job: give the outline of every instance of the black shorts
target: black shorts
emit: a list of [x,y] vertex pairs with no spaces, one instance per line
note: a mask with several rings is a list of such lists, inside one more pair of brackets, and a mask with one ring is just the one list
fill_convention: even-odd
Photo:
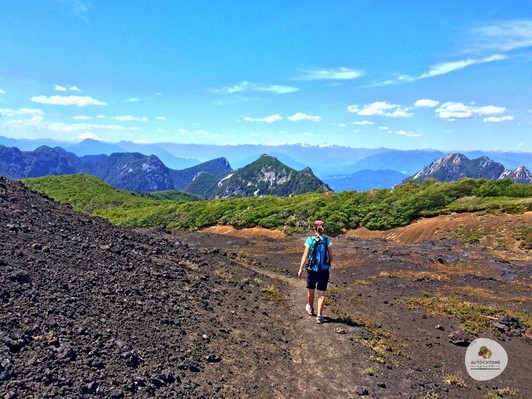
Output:
[[307,276],[306,289],[314,289],[316,288],[320,291],[326,291],[329,279],[329,270],[322,271],[316,272],[318,271],[307,270]]

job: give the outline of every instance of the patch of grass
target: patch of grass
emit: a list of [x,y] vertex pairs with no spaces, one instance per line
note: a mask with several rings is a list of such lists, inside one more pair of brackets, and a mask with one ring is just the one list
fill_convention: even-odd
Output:
[[265,287],[260,290],[261,291],[263,295],[261,297],[262,299],[278,303],[285,303],[286,299],[284,297],[280,292],[279,289],[274,286],[269,286],[271,287]]
[[354,284],[363,286],[367,286],[371,284],[369,281],[365,280],[356,280],[354,283]]
[[375,367],[368,367],[364,370],[366,374],[370,376],[374,376],[376,374],[377,370],[377,368]]
[[444,296],[440,293],[426,293],[426,297],[408,297],[402,298],[402,302],[413,309],[423,309],[430,315],[436,316],[447,315],[458,317],[466,331],[481,331],[485,329],[493,328],[492,323],[494,318],[501,317],[505,315],[509,315],[518,318],[523,325],[527,328],[532,327],[532,315],[522,312],[497,306],[485,305],[468,301],[457,295]]
[[464,387],[466,386],[464,381],[460,374],[445,374],[443,377],[443,381],[445,384],[460,387]]
[[419,272],[415,272],[402,270],[395,272],[388,272],[384,271],[379,273],[378,278],[405,278],[417,280],[420,279],[424,279],[432,281],[448,281],[449,277],[441,273],[429,272],[425,271]]
[[227,282],[232,280],[233,276],[227,271],[220,269],[215,269],[213,272],[214,275],[218,277]]
[[487,301],[492,301],[508,303],[524,303],[532,301],[532,297],[519,296],[517,297],[509,297],[505,298],[501,297],[501,294],[492,290],[475,287],[466,286],[464,287],[451,287],[450,289],[454,292],[458,294],[466,297],[479,299]]
[[382,357],[374,355],[370,355],[369,360],[377,363],[382,364],[386,363],[386,360]]
[[491,391],[483,398],[486,399],[503,399],[504,397],[517,396],[517,391],[514,389],[509,387],[505,387],[507,388],[497,389],[495,392]]

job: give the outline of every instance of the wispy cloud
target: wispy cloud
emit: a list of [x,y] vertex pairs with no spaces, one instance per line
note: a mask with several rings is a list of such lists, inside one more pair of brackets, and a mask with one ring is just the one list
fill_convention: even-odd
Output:
[[68,85],[68,86],[55,85],[54,88],[55,91],[59,91],[63,92],[70,91],[80,92],[81,90],[76,86],[72,86]]
[[446,102],[436,109],[435,112],[438,117],[449,121],[453,121],[456,119],[465,119],[472,118],[476,116],[503,114],[507,108],[491,105],[478,107],[473,105],[468,105],[458,102]]
[[299,112],[287,118],[287,119],[293,122],[296,122],[306,120],[317,122],[321,121],[322,118],[319,116],[315,116],[302,113]]
[[409,137],[413,137],[412,138],[423,136],[419,133],[418,133],[402,130],[398,130],[399,131],[395,131],[393,134],[401,136]]
[[163,116],[158,116],[154,118],[157,120],[160,121],[165,121],[167,118]]
[[343,67],[333,69],[315,69],[306,71],[303,75],[295,80],[350,80],[354,79],[359,78],[365,75],[365,71]]
[[278,85],[266,85],[266,86],[246,81],[243,81],[233,86],[215,90],[215,92],[223,94],[230,94],[246,92],[260,92],[276,94],[287,94],[299,91],[299,88],[294,87],[290,86]]
[[399,117],[409,117],[413,115],[408,108],[404,108],[399,105],[395,104],[391,104],[385,101],[378,101],[373,103],[365,105],[362,108],[357,105],[352,105],[348,106],[347,110],[358,115],[365,116],[374,116]]
[[283,119],[281,115],[279,114],[275,114],[273,115],[267,116],[263,118],[252,118],[248,116],[243,117],[242,120],[245,122],[260,122],[271,123],[282,120]]
[[430,108],[435,107],[440,104],[440,102],[435,100],[427,99],[419,99],[421,100],[417,100],[414,105],[416,107],[426,107]]
[[126,115],[124,116],[117,116],[110,119],[113,119],[119,121],[134,121],[147,122],[148,120],[149,119],[145,116],[141,117],[137,117],[130,115]]
[[72,118],[75,120],[79,120],[83,121],[87,120],[91,120],[92,118],[91,116],[83,115],[77,115]]
[[8,92],[0,88],[0,95],[6,94]]
[[91,105],[99,105],[103,106],[107,105],[107,103],[95,99],[89,96],[61,96],[57,95],[53,96],[47,96],[41,95],[39,96],[35,96],[31,98],[31,101],[38,103],[56,105],[66,105],[64,106],[72,105],[80,107]]
[[359,121],[353,122],[353,125],[372,125],[375,123],[367,120],[362,120],[364,121]]
[[44,113],[41,109],[27,108],[13,109],[5,108],[0,110],[0,116],[7,117],[11,117],[9,118],[16,117],[18,118],[23,117],[29,117],[29,119],[24,119],[34,122],[38,122],[43,121]]
[[492,123],[497,123],[514,120],[514,117],[510,115],[503,115],[505,116],[495,117],[487,117],[483,119],[483,122]]
[[450,73],[472,66],[472,65],[488,63],[498,61],[506,60],[507,56],[503,54],[497,54],[486,57],[480,58],[470,58],[462,60],[441,63],[431,66],[429,70],[417,76],[401,75],[395,79],[379,82],[372,85],[373,86],[382,86],[403,83],[408,83],[423,79],[444,75]]
[[66,7],[69,13],[85,21],[87,21],[86,15],[90,8],[90,2],[86,0],[53,0],[57,3]]
[[483,50],[488,51],[499,51],[506,52],[522,48],[532,47],[532,19],[516,20],[506,21],[496,24],[480,27],[473,30],[473,45],[475,51]]

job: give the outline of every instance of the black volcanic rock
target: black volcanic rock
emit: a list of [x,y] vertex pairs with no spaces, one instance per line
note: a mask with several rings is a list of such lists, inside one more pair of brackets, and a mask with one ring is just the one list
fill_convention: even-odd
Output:
[[[257,274],[235,266],[220,254],[199,252],[171,236],[149,235],[113,226],[105,220],[74,212],[68,205],[57,203],[45,195],[29,190],[20,183],[0,177],[0,338],[0,398],[138,398],[161,397],[189,398],[240,397],[234,379],[256,359],[272,355],[273,342],[278,342],[286,331],[279,325],[270,339],[253,348],[241,347],[239,339],[252,340],[253,329],[264,330],[271,326],[271,318],[265,315],[275,308],[259,299],[261,294],[259,287],[248,286],[245,296],[261,310],[245,321],[229,314],[241,293],[239,286],[227,282],[218,276],[230,275],[237,281],[258,278]],[[245,323],[252,323],[253,327],[238,331]],[[238,339],[228,339],[233,328]],[[281,351],[278,355],[289,360]]]
[[484,156],[473,160],[468,159],[465,155],[457,153],[453,153],[445,156],[446,157],[436,159],[430,164],[415,174],[412,178],[420,182],[427,178],[434,178],[440,181],[445,182],[456,181],[462,178],[483,178],[493,180],[508,178],[521,183],[532,183],[532,179],[529,171],[523,166],[518,168],[513,172],[506,170],[503,165]]

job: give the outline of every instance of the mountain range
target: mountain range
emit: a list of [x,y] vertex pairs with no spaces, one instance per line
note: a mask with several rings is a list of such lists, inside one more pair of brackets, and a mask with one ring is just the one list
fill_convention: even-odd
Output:
[[[0,136],[0,144],[10,147],[16,147],[23,151],[32,151],[42,145],[53,147],[60,147],[79,156],[128,152],[136,152],[146,155],[156,155],[169,169],[182,170],[218,158],[225,158],[233,168],[237,169],[247,165],[259,158],[264,153],[275,157],[284,164],[296,170],[301,170],[309,166],[315,175],[335,191],[353,190],[364,191],[373,188],[390,188],[418,172],[435,159],[442,157],[451,152],[432,149],[416,150],[399,150],[384,148],[371,149],[336,146],[313,146],[300,144],[286,145],[208,145],[169,143],[140,144],[125,141],[109,143],[88,139],[77,143],[46,140],[19,140]],[[532,152],[522,152],[451,151],[460,153],[471,159],[486,156],[512,170],[520,166],[524,166],[532,171]]]
[[[309,167],[322,182],[335,192],[352,190],[365,191],[374,188],[389,188],[422,171],[436,159],[447,157],[445,153],[435,150],[416,150],[406,151],[386,149],[365,149],[335,146],[307,146],[299,144],[274,146],[250,145],[224,146],[168,143],[138,144],[129,142],[107,143],[89,139],[77,143],[65,143],[60,147],[63,151],[62,160],[56,160],[56,169],[41,174],[73,173],[77,171],[93,174],[118,187],[134,191],[146,191],[179,189],[207,198],[217,196],[217,183],[233,170],[249,165],[266,153],[290,168],[299,171]],[[53,159],[32,162],[24,166],[25,171],[17,170],[17,160],[24,151],[33,151],[36,144],[44,144],[44,149],[58,143],[48,140],[23,140],[11,139],[0,136],[0,144],[17,147],[20,154],[11,154],[12,160],[4,165],[3,174],[7,176],[30,176]],[[505,176],[512,177],[511,171],[519,168],[532,169],[532,153],[490,152],[473,151],[460,153],[472,159],[487,157],[491,160],[510,167],[506,169]],[[146,175],[146,179],[135,179],[135,175],[120,168],[120,163],[126,161],[134,170],[145,168],[142,173]],[[73,159],[77,155],[84,167],[79,168],[79,162]],[[103,162],[102,166],[90,165],[95,161]],[[42,159],[46,159],[45,150],[40,149]],[[113,170],[111,175],[106,171],[110,166]],[[130,153],[137,155],[116,155]]]
[[139,153],[114,153],[110,155],[87,155],[80,157],[61,148],[42,146],[33,151],[21,151],[17,148],[0,145],[0,175],[13,179],[54,175],[82,173],[95,176],[119,189],[138,192],[145,192],[171,190],[182,190],[206,198],[242,197],[264,195],[285,196],[319,190],[330,191],[329,187],[314,175],[310,168],[297,171],[285,165],[274,157],[263,155],[256,161],[234,172],[226,158],[218,158],[181,170],[171,170],[155,155],[146,156]]

